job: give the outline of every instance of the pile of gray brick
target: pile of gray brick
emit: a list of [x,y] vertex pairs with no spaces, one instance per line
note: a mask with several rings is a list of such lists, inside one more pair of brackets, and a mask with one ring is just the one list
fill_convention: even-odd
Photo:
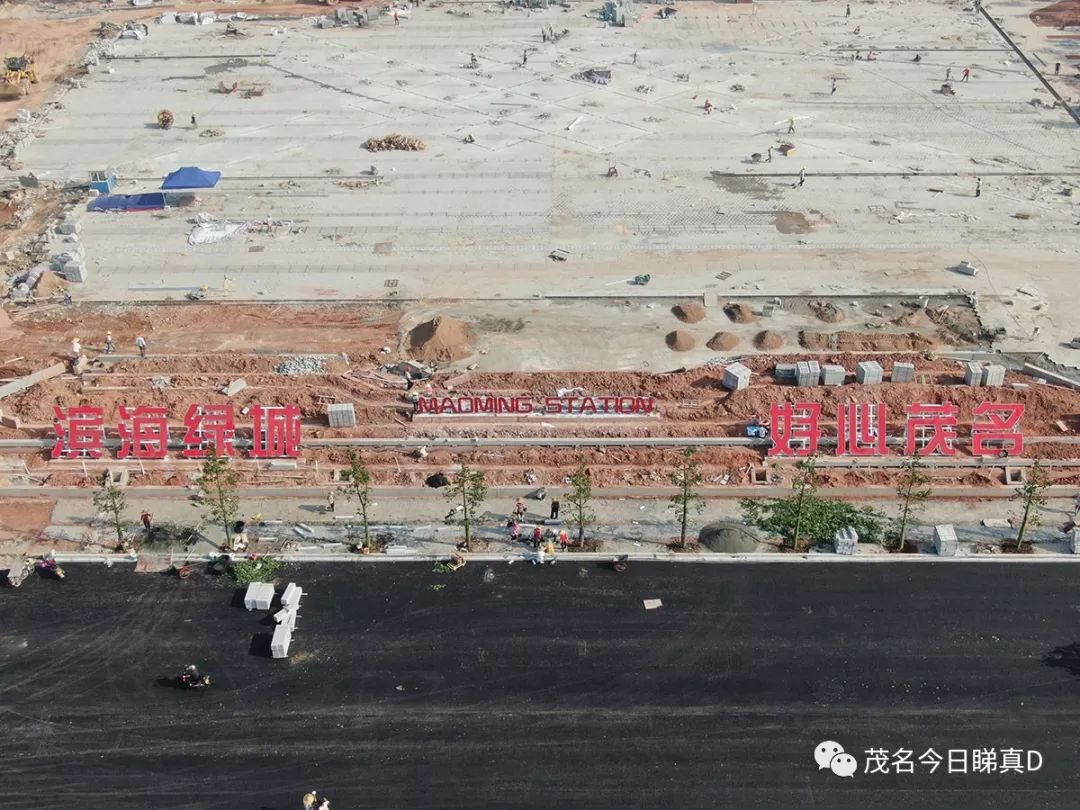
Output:
[[1004,366],[995,364],[991,364],[983,368],[981,382],[983,386],[998,387],[1004,384],[1006,370]]
[[822,366],[820,380],[822,385],[831,386],[839,386],[843,385],[846,379],[846,369],[839,365],[828,364]]
[[856,372],[856,381],[860,384],[880,384],[883,379],[883,369],[880,363],[871,360],[858,362]]
[[330,404],[326,406],[328,422],[331,427],[354,427],[356,423],[355,406],[351,403],[339,403],[337,404]]
[[933,543],[936,553],[940,556],[956,556],[958,544],[954,527],[950,524],[942,524],[934,526],[933,539]]
[[731,391],[737,391],[745,389],[749,386],[751,375],[751,369],[740,363],[732,363],[726,367],[722,383],[724,388]]
[[774,375],[777,381],[794,381],[796,378],[796,363],[782,363],[775,366]]
[[964,384],[970,386],[981,386],[983,374],[981,365],[977,363],[965,363],[964,380]]
[[913,363],[897,362],[893,364],[891,378],[891,382],[898,383],[913,382],[915,374],[915,367]]
[[815,386],[819,384],[821,370],[818,361],[801,361],[796,364],[796,385],[800,387],[808,387]]

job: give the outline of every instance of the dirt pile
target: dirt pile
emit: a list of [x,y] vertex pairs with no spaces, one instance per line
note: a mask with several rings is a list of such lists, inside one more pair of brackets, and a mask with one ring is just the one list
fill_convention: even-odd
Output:
[[827,323],[839,323],[845,319],[844,312],[831,302],[817,301],[812,301],[808,305],[818,319]]
[[779,334],[770,330],[764,330],[756,335],[754,339],[754,344],[758,349],[767,350],[773,350],[781,348],[785,342],[783,337]]
[[732,322],[744,324],[753,323],[757,320],[757,316],[753,312],[752,308],[748,305],[739,303],[729,303],[723,307],[723,311]]
[[688,351],[692,349],[696,346],[696,341],[694,337],[688,333],[682,330],[676,330],[667,334],[665,341],[667,346],[674,351]]
[[471,331],[467,324],[453,319],[438,316],[431,320],[423,323],[410,330],[408,337],[408,350],[410,355],[416,359],[426,362],[438,361],[451,362],[465,358],[472,353],[471,342],[472,338]]
[[732,349],[740,343],[739,338],[735,335],[729,332],[725,332],[721,331],[714,334],[712,338],[706,344],[709,349],[716,351],[727,351]]
[[62,294],[65,288],[64,282],[52,271],[46,270],[41,275],[34,289],[35,297],[40,298],[47,297],[56,294]]
[[7,338],[15,337],[21,333],[15,326],[8,313],[4,310],[0,308],[0,336]]
[[672,308],[672,312],[680,321],[691,324],[699,322],[705,318],[707,314],[705,307],[700,303],[692,301],[681,302]]

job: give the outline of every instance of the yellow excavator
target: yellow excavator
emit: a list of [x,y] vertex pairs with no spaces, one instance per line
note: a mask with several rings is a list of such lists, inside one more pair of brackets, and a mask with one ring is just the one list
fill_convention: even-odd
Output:
[[30,85],[38,82],[34,58],[27,53],[20,56],[6,57],[4,65],[3,83],[8,86],[18,88],[22,95],[28,94]]

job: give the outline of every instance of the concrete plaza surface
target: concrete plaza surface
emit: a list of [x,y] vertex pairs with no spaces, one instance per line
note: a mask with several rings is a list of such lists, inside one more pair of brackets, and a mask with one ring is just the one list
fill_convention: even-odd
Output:
[[[199,205],[153,213],[82,216],[90,279],[78,297],[111,301],[175,298],[204,283],[225,299],[467,298],[624,295],[635,272],[652,272],[651,295],[743,291],[949,289],[962,285],[984,295],[987,326],[1005,326],[1014,341],[1026,341],[1037,324],[1048,351],[1073,336],[1059,302],[1070,301],[1077,199],[1061,192],[1076,183],[1076,124],[988,21],[955,2],[856,3],[850,20],[838,4],[787,2],[738,5],[684,4],[675,20],[656,20],[647,6],[633,28],[609,28],[584,15],[584,5],[530,12],[469,3],[418,9],[398,27],[385,15],[370,29],[317,29],[310,18],[243,23],[246,39],[225,37],[220,26],[152,25],[148,39],[118,41],[115,58],[65,97],[40,134],[20,149],[20,162],[44,179],[84,178],[89,169],[117,165],[123,192],[150,190],[177,165],[199,164],[225,173],[219,188],[199,193]],[[217,244],[191,247],[184,236],[199,212],[235,220],[283,219],[294,225]],[[1048,65],[1062,46],[1013,8],[994,9],[1017,43]],[[368,153],[364,140],[396,131],[425,140],[423,152]],[[600,86],[572,77],[593,66],[612,69],[612,84]],[[1020,285],[1033,288],[1042,305],[1003,305]],[[947,272],[963,258],[985,270],[976,280]],[[178,125],[161,132],[152,123],[161,108],[174,110]],[[386,181],[379,187],[357,188],[373,163]],[[554,45],[539,38],[545,25],[571,32]],[[1075,80],[1064,75],[1048,79],[1065,96]],[[572,253],[566,265],[546,259],[557,246]],[[949,69],[957,95],[939,94]],[[236,94],[217,93],[218,82],[240,83]],[[785,140],[797,147],[787,158],[774,151]],[[262,97],[244,98],[246,87],[265,87]],[[773,162],[750,161],[773,146]],[[807,170],[806,186],[793,188],[799,169]],[[975,176],[983,177],[983,196],[975,198]],[[964,66],[972,66],[971,81],[958,82]],[[619,178],[604,177],[611,162],[619,167]]]
[[[236,607],[230,582],[201,574],[187,581],[113,567],[72,565],[64,582],[30,580],[18,591],[0,591],[0,712],[3,718],[0,753],[5,808],[251,808],[291,810],[308,789],[324,791],[336,807],[497,807],[980,808],[1066,808],[1080,800],[1075,738],[1080,718],[1080,655],[1076,651],[1077,588],[1073,570],[1063,566],[763,567],[632,565],[624,575],[591,563],[545,567],[472,564],[456,574],[436,574],[428,563],[368,566],[292,565],[281,574],[307,588],[289,661],[261,657],[255,635],[268,631],[264,614]],[[961,748],[1035,749],[1045,761],[1036,773],[951,774],[945,773],[865,774],[866,748],[946,751]],[[859,759],[859,772],[849,780],[816,769],[812,749],[823,740],[836,740]],[[216,678],[210,690],[191,694],[154,683],[192,661]],[[642,599],[662,599],[662,608],[645,611]]]

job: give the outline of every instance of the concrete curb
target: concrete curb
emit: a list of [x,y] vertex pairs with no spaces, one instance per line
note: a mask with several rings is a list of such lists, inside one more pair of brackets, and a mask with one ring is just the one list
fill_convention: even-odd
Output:
[[[695,553],[675,554],[645,554],[583,553],[565,552],[552,555],[557,562],[610,562],[617,558],[630,562],[650,562],[728,564],[740,563],[759,564],[782,564],[789,563],[828,564],[833,563],[848,564],[871,563],[875,564],[978,563],[1080,563],[1080,555],[1062,554],[1019,555],[1013,554],[987,554],[946,557],[923,554],[872,554],[849,556],[829,554],[779,554],[767,553],[745,554]],[[444,554],[386,555],[339,554],[281,554],[261,555],[289,563],[388,563],[445,562],[451,558],[449,552]],[[137,563],[136,559],[126,555],[59,553],[54,555],[57,561],[63,564],[95,563],[112,565]],[[519,554],[465,554],[467,562],[481,562],[532,563],[531,559]],[[213,559],[208,555],[185,558],[175,555],[173,562],[178,564],[209,563]]]

